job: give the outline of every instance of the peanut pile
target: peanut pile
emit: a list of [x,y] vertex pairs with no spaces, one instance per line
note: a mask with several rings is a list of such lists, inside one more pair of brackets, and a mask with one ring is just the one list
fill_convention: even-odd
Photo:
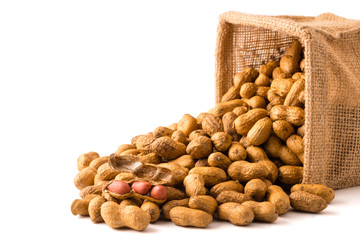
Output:
[[249,225],[252,221],[273,222],[280,216],[290,210],[290,206],[295,210],[314,213],[321,212],[335,196],[333,189],[321,184],[301,184],[303,174],[304,150],[305,86],[304,63],[301,44],[295,40],[280,61],[271,61],[257,69],[247,68],[234,76],[233,85],[214,108],[195,117],[185,114],[179,122],[166,127],[158,127],[152,132],[132,138],[131,143],[120,145],[114,154],[100,157],[95,151],[80,155],[77,161],[79,173],[75,176],[74,183],[79,190],[81,199],[74,200],[70,208],[74,215],[90,216],[91,221],[95,223],[104,222],[112,228],[126,227],[140,231],[160,218],[167,219],[180,226],[207,227],[215,218],[228,221],[235,225]]

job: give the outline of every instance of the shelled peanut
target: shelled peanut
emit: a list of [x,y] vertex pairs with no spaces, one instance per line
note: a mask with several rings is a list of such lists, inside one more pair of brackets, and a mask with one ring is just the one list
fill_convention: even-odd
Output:
[[100,157],[95,151],[83,154],[78,158],[77,165],[79,172],[75,177],[74,184],[80,191],[81,198],[74,201],[71,208],[73,215],[89,215],[94,223],[105,221],[112,228],[128,227],[140,231],[159,219],[170,220],[180,226],[207,227],[215,219],[228,221],[236,225],[247,225],[254,221],[273,222],[292,208],[296,210],[308,212],[321,212],[335,196],[332,189],[320,184],[302,184],[304,158],[305,112],[305,75],[300,67],[302,49],[299,41],[294,41],[280,61],[270,61],[257,69],[247,68],[234,76],[233,85],[223,97],[221,102],[208,111],[200,113],[197,117],[186,114],[176,123],[166,126],[160,126],[148,133],[132,137],[130,144],[120,145],[112,155]]

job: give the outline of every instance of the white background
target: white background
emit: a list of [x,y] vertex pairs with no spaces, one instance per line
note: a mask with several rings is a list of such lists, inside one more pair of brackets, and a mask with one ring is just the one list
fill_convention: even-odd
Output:
[[92,224],[88,218],[71,216],[70,207],[72,200],[78,197],[78,191],[73,185],[73,177],[77,173],[76,160],[81,153],[95,150],[101,155],[107,155],[115,151],[118,145],[129,142],[132,136],[151,131],[158,126],[166,126],[178,121],[184,113],[196,115],[211,108],[214,104],[215,92],[214,74],[216,31],[219,13],[234,10],[247,13],[273,15],[305,15],[314,16],[328,11],[344,17],[360,19],[356,1],[199,1],[90,1],[63,0],[59,1],[14,1],[0,1],[0,106],[1,192],[0,229],[1,239],[132,239],[187,238],[219,239],[225,236],[278,239],[283,238],[344,237],[353,234],[357,239],[360,187],[336,190],[336,198],[322,214],[286,213],[273,224],[254,223],[246,227],[237,227],[225,222],[214,222],[206,229],[200,229],[176,227],[170,222],[159,222],[151,225],[142,233],[126,229],[114,230],[103,224]]

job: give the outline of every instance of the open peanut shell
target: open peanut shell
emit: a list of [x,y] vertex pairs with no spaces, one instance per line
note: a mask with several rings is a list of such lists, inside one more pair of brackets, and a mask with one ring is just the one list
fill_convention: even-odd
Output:
[[172,185],[174,176],[173,172],[171,169],[159,166],[152,164],[145,164],[139,160],[139,157],[132,155],[121,155],[111,154],[109,160],[109,166],[114,169],[124,172],[130,172],[134,174],[138,181],[142,180],[150,182],[151,185]]
[[[117,180],[113,180],[113,181],[111,181],[105,185],[104,185],[102,190],[105,195],[108,194],[112,197],[116,198],[117,199],[122,200],[130,198],[140,199],[141,200],[145,200],[156,203],[157,204],[161,204],[165,202],[167,200],[165,199],[161,200],[153,198],[147,195],[144,195],[136,193],[134,189],[130,189],[132,190],[128,193],[124,194],[120,194],[109,191],[109,190],[107,187],[114,181],[116,181]],[[130,181],[132,182],[126,182],[131,185],[134,181]]]

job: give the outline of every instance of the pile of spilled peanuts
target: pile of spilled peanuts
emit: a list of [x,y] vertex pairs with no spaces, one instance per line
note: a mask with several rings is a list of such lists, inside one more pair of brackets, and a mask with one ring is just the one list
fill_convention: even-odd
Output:
[[130,144],[120,145],[116,151],[108,156],[100,156],[95,151],[79,155],[77,162],[78,173],[75,177],[74,184],[80,191],[80,198],[73,201],[71,205],[71,211],[74,215],[89,216],[92,222],[97,223],[104,222],[112,228],[121,228],[125,227],[140,231],[146,229],[149,224],[161,219],[169,220],[178,226],[206,227],[215,219],[226,221],[239,226],[247,225],[254,221],[258,221],[272,223],[292,208],[297,211],[316,213],[323,211],[334,198],[335,194],[333,189],[321,184],[302,184],[304,156],[305,86],[304,61],[301,44],[295,40],[279,61],[270,61],[257,69],[247,68],[233,77],[233,85],[223,97],[221,102],[208,111],[200,113],[196,118],[186,113],[178,122],[166,127],[161,126],[149,133],[133,137]]

